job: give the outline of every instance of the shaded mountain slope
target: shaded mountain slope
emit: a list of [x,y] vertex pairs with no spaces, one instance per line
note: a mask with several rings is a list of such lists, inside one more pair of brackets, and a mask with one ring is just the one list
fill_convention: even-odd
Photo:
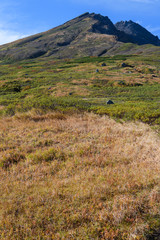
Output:
[[147,44],[152,44],[158,46],[160,46],[160,41],[158,37],[152,34],[140,25],[130,20],[131,21],[122,21],[115,24],[115,27],[119,30],[129,35],[132,41],[133,42],[140,45]]
[[135,39],[129,34],[119,30],[113,24],[108,17],[101,16],[100,14],[91,13],[86,13],[67,22],[62,25],[45,32],[34,35],[11,43],[0,46],[0,58],[3,58],[19,60],[38,57],[43,56],[47,57],[52,56],[56,58],[68,58],[86,56],[100,56],[108,54],[114,54],[115,51],[125,43],[135,43]]

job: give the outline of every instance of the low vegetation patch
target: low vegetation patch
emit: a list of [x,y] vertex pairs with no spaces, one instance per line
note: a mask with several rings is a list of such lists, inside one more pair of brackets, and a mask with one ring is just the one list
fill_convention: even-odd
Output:
[[56,160],[62,161],[66,160],[66,157],[64,152],[62,152],[59,148],[59,150],[52,148],[50,149],[44,150],[42,151],[40,150],[34,153],[29,155],[28,157],[31,161],[33,163],[50,162]]
[[[0,116],[13,116],[18,113],[26,113],[32,111],[39,111],[46,113],[55,110],[62,113],[80,112],[85,111],[108,115],[117,119],[130,120],[139,120],[154,125],[160,123],[160,110],[159,106],[160,98],[160,69],[158,57],[150,58],[139,56],[126,56],[105,57],[88,57],[77,59],[55,60],[48,58],[44,58],[33,60],[23,61],[7,64],[1,61],[0,68]],[[111,99],[115,104],[108,107],[107,102]]]
[[17,152],[13,150],[12,150],[8,152],[5,152],[5,153],[0,162],[0,166],[5,169],[9,168],[10,167],[14,164],[18,164],[21,161],[25,159],[25,155],[23,153]]

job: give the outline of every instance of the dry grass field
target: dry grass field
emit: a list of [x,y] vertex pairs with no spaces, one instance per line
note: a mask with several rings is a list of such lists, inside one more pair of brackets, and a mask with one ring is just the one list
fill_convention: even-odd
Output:
[[50,112],[43,114],[33,111],[17,115],[11,117],[0,118],[0,235],[2,240],[57,240],[63,239],[67,240],[76,239],[82,240],[91,239],[95,240],[146,239],[156,239],[155,230],[159,228],[160,224],[160,140],[158,135],[148,125],[141,123],[119,123],[105,116],[100,116],[90,113],[64,114],[57,112]]

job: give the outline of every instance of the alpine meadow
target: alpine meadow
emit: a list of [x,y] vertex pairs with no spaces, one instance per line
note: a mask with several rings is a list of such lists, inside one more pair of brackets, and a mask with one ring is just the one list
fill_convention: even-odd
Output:
[[87,12],[53,29],[0,46],[0,239],[5,240],[132,240],[160,240],[160,40],[140,25],[132,21],[123,21],[113,24],[110,19],[99,14]]

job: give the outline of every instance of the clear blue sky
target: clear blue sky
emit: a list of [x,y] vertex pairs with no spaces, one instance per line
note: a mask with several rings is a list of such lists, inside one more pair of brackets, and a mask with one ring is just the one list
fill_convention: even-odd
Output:
[[0,0],[0,44],[8,42],[30,35],[40,32],[44,31],[57,26],[73,18],[86,12],[92,12],[99,13],[110,18],[114,23],[121,20],[132,20],[139,23],[150,31],[155,35],[158,35],[160,38],[160,0],[42,0]]

